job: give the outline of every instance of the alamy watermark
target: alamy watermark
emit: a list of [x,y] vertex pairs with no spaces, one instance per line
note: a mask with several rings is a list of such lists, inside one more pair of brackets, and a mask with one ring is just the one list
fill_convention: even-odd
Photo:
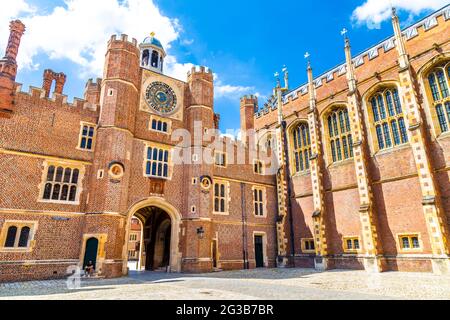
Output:
[[279,161],[277,156],[275,139],[272,138],[269,144],[262,140],[276,136],[276,131],[271,131],[257,132],[254,130],[240,131],[242,130],[227,130],[225,134],[216,129],[204,128],[202,121],[194,121],[192,130],[182,129],[177,129],[173,131],[170,138],[172,143],[177,143],[172,154],[172,161],[174,165],[192,164],[196,165],[201,164],[214,165],[216,162],[216,153],[226,154],[226,165],[253,165],[256,160],[262,162],[265,168],[263,174],[268,175],[272,175],[276,173],[279,168]]

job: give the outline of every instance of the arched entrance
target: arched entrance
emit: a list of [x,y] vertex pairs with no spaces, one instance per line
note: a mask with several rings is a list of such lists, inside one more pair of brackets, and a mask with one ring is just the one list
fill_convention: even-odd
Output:
[[97,238],[91,237],[93,238],[89,238],[86,242],[85,253],[83,263],[83,270],[89,262],[92,262],[95,268],[97,260],[98,248],[99,242]]
[[170,265],[171,225],[171,220],[169,215],[163,210],[157,207],[152,206],[139,209],[134,216],[138,218],[142,223],[143,227],[142,234],[142,241],[140,250],[141,254],[140,259],[144,260],[140,264],[148,271],[167,271]]
[[181,271],[181,254],[179,250],[179,233],[181,221],[181,217],[177,210],[163,199],[155,197],[156,198],[150,198],[135,205],[129,211],[126,235],[126,242],[124,248],[124,274],[127,274],[127,268],[129,252],[128,248],[133,247],[128,241],[136,241],[132,227],[132,222],[133,218],[139,220],[142,227],[141,235],[137,241],[136,252],[138,252],[139,258],[138,266],[140,266],[140,270],[172,272],[177,272]]

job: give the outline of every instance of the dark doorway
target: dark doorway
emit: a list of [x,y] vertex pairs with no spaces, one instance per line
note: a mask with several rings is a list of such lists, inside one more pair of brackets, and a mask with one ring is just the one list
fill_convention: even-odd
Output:
[[166,267],[170,265],[170,253],[171,233],[171,229],[170,224],[169,226],[166,230],[164,240],[164,244],[163,257],[162,266],[163,268]]
[[98,239],[94,238],[89,238],[86,242],[85,252],[83,264],[83,270],[89,262],[92,261],[95,270],[98,250]]
[[256,234],[254,239],[255,243],[255,254],[256,268],[263,268],[264,266],[264,262],[263,243],[263,236],[257,235]]
[[170,216],[162,209],[155,207],[147,207],[138,211],[135,215],[143,224],[143,240],[142,249],[143,253],[141,257],[144,259],[142,265],[145,265],[145,270],[150,271],[169,271],[171,252],[171,234],[172,228]]
[[213,264],[213,268],[218,268],[218,257],[217,246],[217,242],[218,241],[214,240],[212,242],[212,252]]

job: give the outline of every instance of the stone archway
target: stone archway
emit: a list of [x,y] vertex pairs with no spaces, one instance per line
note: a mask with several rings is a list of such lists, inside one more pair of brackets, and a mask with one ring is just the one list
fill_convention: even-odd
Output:
[[179,246],[179,238],[181,222],[181,216],[177,209],[174,207],[164,199],[159,197],[150,197],[133,205],[129,210],[127,216],[126,230],[122,255],[123,263],[123,275],[127,274],[128,253],[127,246],[128,248],[129,228],[133,217],[144,209],[149,208],[154,208],[166,213],[171,222],[162,222],[158,227],[160,232],[164,231],[166,232],[170,232],[170,235],[165,236],[163,240],[164,244],[162,247],[167,247],[165,240],[170,239],[170,251],[168,252],[162,249],[161,262],[162,263],[165,257],[169,259],[168,270],[170,272],[181,272],[181,254]]

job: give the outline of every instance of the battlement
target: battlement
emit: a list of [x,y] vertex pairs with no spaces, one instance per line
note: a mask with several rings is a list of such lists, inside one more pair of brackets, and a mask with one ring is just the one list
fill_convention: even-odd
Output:
[[247,100],[252,100],[257,101],[258,99],[258,97],[254,95],[246,95],[240,98],[241,102],[243,102]]
[[137,48],[138,48],[138,43],[136,39],[134,38],[133,37],[131,41],[127,40],[129,39],[127,34],[122,34],[118,35],[112,35],[109,41],[108,42],[108,47],[113,43],[122,42],[130,44]]
[[[440,16],[445,24],[450,18],[450,5],[448,5],[433,13],[412,25],[402,30],[403,37],[407,43],[438,26]],[[351,60],[356,70],[363,69],[365,65],[383,58],[385,54],[396,48],[395,36],[391,36],[359,54]],[[342,63],[314,78],[313,83],[315,88],[320,90],[321,87],[346,74],[347,70],[346,64]],[[309,90],[307,82],[292,90],[283,96],[283,105],[287,104],[292,101],[307,94]],[[272,96],[263,107],[255,113],[255,117],[259,118],[277,109],[276,103],[274,104],[274,97]]]
[[81,110],[86,110],[98,113],[97,105],[90,103],[83,99],[74,97],[73,102],[67,102],[67,95],[53,93],[51,97],[47,98],[45,89],[32,86],[30,86],[28,92],[22,91],[22,84],[16,83],[16,95],[22,95],[34,100],[35,100],[36,104],[41,100],[44,104],[50,102],[55,104],[55,106]]
[[87,88],[88,87],[92,87],[90,86],[94,87],[101,86],[101,84],[103,80],[102,78],[98,78],[94,81],[91,77],[87,82],[85,87]]
[[195,74],[208,74],[213,75],[213,71],[211,69],[204,66],[195,66],[187,73],[188,77]]

